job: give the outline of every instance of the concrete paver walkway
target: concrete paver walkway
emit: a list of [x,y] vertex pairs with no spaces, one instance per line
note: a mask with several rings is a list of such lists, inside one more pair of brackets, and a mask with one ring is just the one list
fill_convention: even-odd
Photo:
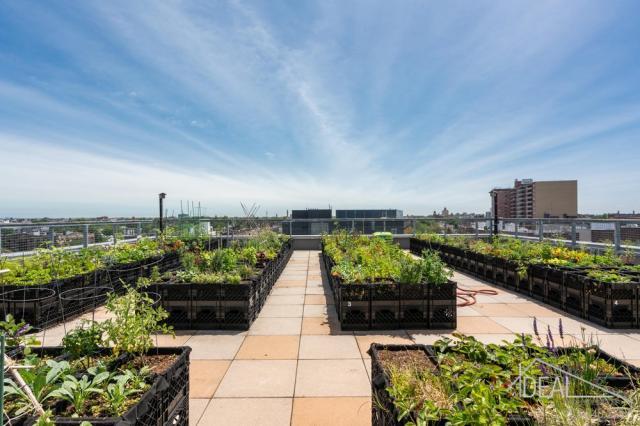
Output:
[[[190,425],[368,425],[371,417],[370,374],[370,359],[366,353],[371,343],[432,343],[442,336],[450,335],[451,331],[418,330],[383,332],[341,332],[337,320],[330,289],[322,274],[320,253],[316,251],[295,251],[258,317],[248,332],[217,331],[178,332],[175,339],[165,336],[158,336],[158,345],[187,345],[192,347],[190,382]],[[582,335],[595,337],[606,351],[640,365],[640,333],[636,330],[608,330],[577,319],[528,298],[456,273],[454,278],[461,287],[473,289],[490,288],[498,292],[496,296],[479,295],[474,306],[458,308],[458,332],[473,335],[484,342],[499,342],[504,339],[512,339],[516,333],[533,334],[533,317],[537,317],[540,333],[546,333],[548,326],[559,343],[558,319],[562,317],[565,343]],[[56,344],[64,333],[63,326],[47,331],[46,344]],[[105,316],[101,310],[94,314],[98,318]]]

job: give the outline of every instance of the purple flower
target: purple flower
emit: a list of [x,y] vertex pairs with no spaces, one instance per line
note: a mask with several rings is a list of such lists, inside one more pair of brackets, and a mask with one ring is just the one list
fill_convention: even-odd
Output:
[[546,336],[546,345],[547,349],[551,351],[552,350],[549,338],[549,336]]
[[564,339],[563,327],[562,320],[563,319],[559,318],[559,332],[561,339]]
[[537,319],[538,318],[534,317],[533,322],[533,327],[535,335],[539,338],[540,338],[540,336],[538,330],[537,323]]
[[552,333],[549,325],[548,328],[547,333],[553,349],[554,347],[555,349],[555,344]]

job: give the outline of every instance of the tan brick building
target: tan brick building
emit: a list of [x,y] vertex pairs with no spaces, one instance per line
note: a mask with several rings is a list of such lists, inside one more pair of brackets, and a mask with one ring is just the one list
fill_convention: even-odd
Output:
[[491,199],[491,210],[493,215],[497,206],[498,217],[513,218],[552,218],[577,217],[577,180],[555,181],[534,181],[530,179],[516,180],[513,188],[496,188],[490,191]]

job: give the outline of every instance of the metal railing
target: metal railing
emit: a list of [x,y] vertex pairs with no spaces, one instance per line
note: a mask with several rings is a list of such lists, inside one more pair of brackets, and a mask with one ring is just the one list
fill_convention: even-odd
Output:
[[73,250],[100,245],[113,245],[123,242],[131,242],[143,237],[155,237],[157,233],[157,221],[149,220],[138,220],[134,221],[99,221],[65,222],[15,223],[0,223],[0,255],[7,257],[23,256],[32,254],[36,249],[56,247]]
[[[478,217],[407,217],[401,218],[311,219],[224,217],[190,217],[186,218],[167,218],[165,222],[166,232],[183,238],[201,236],[231,239],[253,234],[260,228],[267,228],[293,236],[317,236],[341,229],[366,234],[377,232],[389,232],[397,236],[407,236],[428,232],[450,235],[465,235],[477,237],[492,236],[494,232],[493,219]],[[61,247],[69,249],[134,241],[142,237],[155,237],[158,233],[159,223],[155,220],[67,222],[27,223],[0,223],[0,255],[5,256],[25,255],[40,247]],[[632,251],[640,254],[640,219],[600,219],[500,218],[498,222],[498,234],[531,241],[548,241],[569,246],[597,250],[613,247],[617,252]]]

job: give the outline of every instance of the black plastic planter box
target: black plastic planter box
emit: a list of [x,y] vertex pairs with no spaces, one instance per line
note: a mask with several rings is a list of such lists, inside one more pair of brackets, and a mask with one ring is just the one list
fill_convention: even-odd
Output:
[[160,304],[169,314],[166,323],[178,330],[248,330],[250,326],[257,316],[277,279],[291,256],[292,250],[290,243],[285,243],[275,259],[266,263],[259,274],[253,280],[236,284],[196,284],[156,283],[149,286],[146,291],[160,294]]
[[343,284],[339,278],[331,276],[333,261],[323,252],[323,259],[334,297],[335,304],[342,330],[378,330],[401,329],[455,329],[457,325],[456,302],[456,283],[452,281],[442,285],[420,284],[376,283],[354,284]]
[[[467,250],[461,250],[445,244],[437,246],[443,259],[450,265],[483,279],[522,293],[572,314],[609,328],[640,328],[640,273],[633,271],[615,270],[618,272],[632,277],[634,282],[629,284],[613,284],[599,283],[587,278],[584,267],[557,267],[541,264],[528,265],[526,278],[520,279],[518,272],[518,264],[513,261],[484,255]],[[412,237],[409,244],[414,252],[425,242]],[[452,253],[457,253],[457,249],[464,255],[465,260],[451,261]]]
[[585,302],[584,306],[586,318],[591,321],[605,326],[609,328],[637,328],[639,323],[638,291],[639,283],[635,282],[629,283],[610,283],[598,282],[592,279],[586,278],[584,286]]
[[106,301],[109,293],[113,292],[120,293],[124,291],[124,284],[133,285],[139,277],[149,276],[153,266],[157,266],[161,273],[176,268],[179,264],[179,255],[175,252],[170,252],[165,255],[123,265],[110,269],[101,269],[71,277],[57,280],[40,286],[21,286],[11,285],[1,286],[2,292],[0,296],[0,312],[4,318],[8,314],[12,314],[17,321],[23,320],[35,328],[46,328],[74,318],[100,306]]
[[[383,368],[380,359],[379,351],[391,351],[395,352],[416,351],[423,353],[426,358],[430,360],[436,370],[438,369],[438,363],[433,351],[430,346],[415,344],[417,345],[386,345],[373,343],[368,352],[371,357],[372,411],[372,415],[371,422],[372,426],[404,426],[413,420],[410,418],[398,419],[400,413],[395,404],[395,400],[387,390],[391,385],[390,378]],[[514,426],[534,425],[533,419],[527,416],[510,415],[507,420],[507,425]],[[447,424],[446,419],[428,421],[428,426],[443,426]]]
[[[149,390],[141,397],[139,402],[120,417],[54,417],[55,425],[61,425],[78,426],[84,421],[97,426],[149,426],[170,425],[183,426],[189,424],[188,410],[189,392],[189,356],[192,348],[186,347],[165,347],[151,349],[147,354],[152,355],[177,355],[175,361],[165,372],[155,377]],[[42,355],[59,356],[63,354],[63,347],[45,347],[43,348],[34,348],[33,351]],[[38,421],[36,417],[23,417],[16,425],[33,425]]]
[[247,330],[255,318],[256,312],[257,282],[252,282],[234,284],[186,284],[164,283],[153,284],[146,289],[160,295],[160,306],[170,313],[166,323],[178,330],[191,329],[226,329]]
[[[417,351],[423,354],[433,364],[435,369],[439,369],[436,354],[432,346],[424,345],[389,345],[373,343],[368,352],[371,357],[372,410],[372,426],[395,426],[407,424],[411,419],[398,420],[399,411],[396,406],[394,399],[387,390],[391,385],[390,378],[383,368],[380,358],[380,351],[402,352],[407,351]],[[595,356],[606,361],[630,376],[599,376],[598,383],[620,389],[632,389],[635,381],[640,375],[640,369],[629,364],[597,348]],[[533,419],[525,414],[520,415],[508,415],[507,424],[511,426],[522,425],[532,425],[536,424]],[[557,348],[559,353],[585,350],[581,348]],[[446,420],[429,421],[428,425],[446,425]],[[605,418],[601,424],[609,424]]]
[[504,277],[504,287],[518,292],[523,292],[522,284],[527,282],[526,278],[522,279],[518,270],[519,265],[516,261],[505,260]]

